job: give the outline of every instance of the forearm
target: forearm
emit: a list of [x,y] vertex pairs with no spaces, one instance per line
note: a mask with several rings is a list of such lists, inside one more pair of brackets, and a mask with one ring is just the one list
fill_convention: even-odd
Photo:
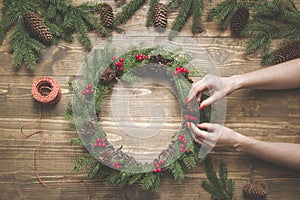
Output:
[[239,151],[249,154],[269,162],[279,165],[294,169],[300,170],[300,144],[283,143],[275,142],[270,142],[262,141],[251,138],[245,136],[241,136],[239,141],[237,145],[236,146],[236,150]]
[[300,88],[300,58],[282,63],[266,68],[265,68],[245,74],[237,75],[231,77],[233,82],[232,84],[234,88],[233,90],[236,90],[244,88],[255,89],[281,89]]

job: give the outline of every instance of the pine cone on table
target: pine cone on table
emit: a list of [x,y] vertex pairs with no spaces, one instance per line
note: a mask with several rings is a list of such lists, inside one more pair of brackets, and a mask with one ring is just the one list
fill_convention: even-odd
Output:
[[231,34],[232,32],[233,36],[239,37],[242,31],[243,31],[247,24],[249,19],[249,11],[248,9],[243,7],[239,7],[236,11],[231,19],[230,24]]
[[114,17],[113,10],[111,6],[112,5],[106,4],[108,3],[105,3],[101,4],[99,11],[100,13],[100,19],[103,25],[108,28],[112,27],[112,26],[114,22]]
[[163,29],[167,27],[167,23],[168,13],[167,6],[165,4],[161,3],[157,3],[154,8],[153,11],[153,23],[154,27],[158,29],[158,30]]
[[273,64],[277,64],[290,60],[298,58],[300,58],[300,40],[298,41],[291,42],[285,46],[281,48],[276,51],[275,52],[273,56],[273,60],[272,62]]
[[41,18],[36,14],[33,12],[27,12],[23,17],[25,23],[33,37],[34,37],[41,42],[45,44],[51,44],[51,43],[53,39],[53,35],[49,28],[46,26],[42,18]]
[[264,188],[263,188],[260,186],[255,184],[249,183],[250,184],[246,184],[243,188],[243,192],[246,197],[249,197],[253,199],[262,199],[266,198],[267,194],[267,193]]

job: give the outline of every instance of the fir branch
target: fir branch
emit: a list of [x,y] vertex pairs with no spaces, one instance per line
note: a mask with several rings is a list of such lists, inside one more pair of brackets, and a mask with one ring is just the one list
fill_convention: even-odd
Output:
[[207,17],[207,21],[213,21],[219,23],[219,24],[222,29],[226,29],[230,23],[231,19],[235,12],[237,8],[238,4],[237,0],[225,0],[219,4],[214,8],[210,10]]
[[153,12],[155,5],[160,1],[158,0],[150,0],[149,8],[148,11],[146,23],[146,27],[149,27],[153,25]]
[[174,162],[168,166],[168,168],[171,172],[173,176],[175,181],[180,182],[184,179],[184,172],[181,165],[178,161],[176,161]]
[[179,12],[172,25],[172,30],[169,35],[169,39],[170,39],[174,38],[177,34],[183,27],[190,16],[190,12],[192,4],[192,0],[185,0],[181,5],[179,11]]
[[121,12],[116,15],[114,23],[114,27],[116,27],[121,24],[124,23],[130,19],[133,15],[140,7],[146,3],[146,0],[132,0],[123,7]]
[[156,191],[159,189],[160,181],[160,174],[158,173],[147,173],[143,178],[141,181],[141,188],[145,190],[149,190]]
[[181,3],[185,0],[170,0],[167,4],[167,6],[168,12],[172,12],[181,5]]
[[228,177],[227,168],[225,163],[221,163],[219,167],[219,179],[213,165],[212,159],[208,156],[207,156],[204,161],[205,170],[208,181],[202,181],[202,188],[211,194],[211,198],[217,200],[234,200],[234,183],[232,179],[228,179]]
[[0,22],[0,45],[2,45],[4,39],[6,34],[7,34],[7,33],[11,28],[13,26],[17,23],[18,17],[16,16],[9,18],[9,15],[8,17],[4,16],[3,17]]
[[192,8],[193,14],[192,13],[193,20],[192,29],[192,33],[195,34],[203,32],[203,30],[201,26],[201,18],[204,6],[203,5],[203,0],[193,0],[193,5],[192,3],[193,10]]

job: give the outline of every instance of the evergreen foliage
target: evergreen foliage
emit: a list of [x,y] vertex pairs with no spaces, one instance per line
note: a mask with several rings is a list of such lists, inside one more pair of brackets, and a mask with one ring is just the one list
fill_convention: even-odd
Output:
[[219,178],[214,168],[212,160],[210,156],[207,156],[203,162],[205,167],[205,170],[208,181],[202,181],[202,185],[201,185],[204,190],[211,194],[211,198],[215,200],[235,200],[234,193],[235,184],[233,180],[228,178],[228,173],[226,165],[224,162],[221,162],[219,166]]
[[147,16],[146,27],[149,27],[153,25],[153,17],[154,19],[153,13],[155,5],[160,1],[156,0],[150,0],[150,2]]
[[192,17],[193,17],[192,32],[194,34],[203,32],[203,28],[201,26],[201,18],[204,7],[203,2],[202,0],[193,0],[193,5],[192,3],[193,10],[192,8],[193,12]]
[[[200,146],[192,142],[193,139],[186,128],[181,128],[181,131],[174,134],[175,141],[172,141],[175,145],[164,150],[163,157],[158,159],[165,159],[166,164],[160,173],[153,171],[153,164],[142,166],[147,170],[149,167],[149,172],[138,173],[135,166],[128,166],[128,169],[121,171],[103,164],[90,153],[84,153],[75,163],[74,170],[78,171],[86,169],[88,174],[88,178],[100,178],[105,180],[107,184],[123,187],[139,183],[142,189],[156,191],[159,189],[160,181],[163,174],[169,173],[173,175],[175,181],[179,182],[182,181],[187,170],[196,167],[197,163],[200,161],[198,157],[200,149]],[[97,84],[99,71],[107,66],[111,61],[111,57],[116,53],[114,49],[109,46],[105,48],[97,51],[88,59],[84,59],[83,70],[83,78],[76,84],[69,84],[70,90],[73,94],[73,107],[68,106],[64,114],[67,119],[74,125],[91,118],[90,107],[95,105],[96,113],[100,111],[102,104],[110,93],[112,85]],[[134,55],[141,53],[149,55],[156,55],[161,54],[165,60],[173,60],[166,68],[167,74],[172,77],[169,81],[174,81],[174,86],[176,91],[176,95],[180,103],[182,104],[192,84],[181,76],[173,75],[177,65],[184,66],[189,62],[187,60],[188,56],[180,56],[176,50],[173,52],[166,51],[159,47],[144,49],[133,48],[122,56],[124,59],[123,64],[125,71],[124,75],[129,73],[133,68],[146,64],[146,60],[139,62]],[[91,135],[92,139],[87,140],[80,138],[73,138],[70,142],[74,145],[82,145],[87,146],[89,141],[94,141],[101,134],[105,137],[105,133],[100,124],[97,124],[98,133]],[[81,93],[83,89],[88,83],[97,86],[93,97],[87,102]],[[185,147],[185,152],[181,153],[179,146],[182,144],[178,141],[178,137],[184,134],[186,140],[191,141],[190,145]],[[204,121],[209,121],[208,116],[209,112],[200,118]],[[76,112],[80,113],[79,119],[73,116]],[[134,81],[134,76],[129,79]],[[175,161],[172,159],[176,156]],[[122,163],[121,159],[118,163]]]
[[122,7],[122,11],[116,15],[114,25],[115,27],[123,23],[124,23],[131,18],[136,11],[143,5],[146,3],[146,0],[132,0]]
[[[293,56],[287,55],[282,59],[277,58],[278,51],[288,44],[288,43],[300,41],[300,12],[293,0],[260,0],[262,1],[255,0],[251,1],[241,0],[224,0],[209,11],[207,18],[208,21],[213,21],[219,24],[221,29],[226,29],[230,23],[237,9],[242,8],[250,10],[251,20],[249,20],[244,30],[237,24],[244,25],[244,20],[240,18],[240,22],[235,24],[234,29],[238,30],[238,36],[247,37],[246,50],[247,53],[253,53],[259,50],[262,52],[262,64],[265,65],[276,64],[280,60],[288,60],[292,57],[293,59],[299,57],[293,52]],[[281,41],[279,45],[273,50],[271,50],[272,43],[275,39]],[[289,57],[289,59],[285,58],[285,57]]]
[[90,31],[94,30],[105,37],[111,36],[111,31],[103,26],[97,16],[93,15],[99,7],[100,3],[86,3],[76,6],[72,5],[72,1],[56,0],[43,1],[41,0],[29,0],[25,1],[21,0],[3,0],[2,15],[0,23],[0,44],[2,44],[5,37],[10,29],[14,28],[12,34],[8,36],[10,50],[13,52],[13,66],[18,67],[24,64],[27,69],[33,69],[34,67],[39,61],[47,45],[41,43],[39,40],[32,35],[23,18],[27,12],[31,12],[36,14],[43,19],[46,26],[50,30],[53,35],[54,44],[58,42],[58,40],[62,39],[68,42],[72,42],[74,33],[78,33],[78,38],[81,44],[89,51],[92,47],[91,41],[88,34]]
[[[253,6],[253,19],[249,21],[249,22],[243,34],[251,37],[247,43],[246,52],[251,53],[261,49],[263,54],[262,64],[266,65],[277,64],[273,62],[275,58],[274,54],[282,47],[291,42],[300,41],[300,12],[295,6],[294,1],[271,0],[273,1],[264,1],[257,5]],[[279,39],[281,42],[279,46],[274,50],[272,52],[270,48],[272,43],[275,39]]]
[[175,19],[172,25],[172,30],[169,36],[170,39],[174,38],[177,34],[183,27],[188,19],[191,15],[192,2],[194,1],[190,0],[186,0],[184,1],[183,1],[179,8],[178,14]]

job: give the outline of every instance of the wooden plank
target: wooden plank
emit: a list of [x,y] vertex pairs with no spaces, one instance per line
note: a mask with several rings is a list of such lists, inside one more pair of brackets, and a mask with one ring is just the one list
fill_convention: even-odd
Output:
[[[12,68],[12,56],[8,51],[6,39],[0,49],[0,156],[0,185],[1,199],[86,199],[87,195],[86,187],[79,180],[71,180],[63,188],[55,190],[47,190],[36,180],[33,163],[33,154],[42,136],[38,135],[27,138],[21,135],[20,128],[23,124],[35,119],[38,114],[39,106],[32,98],[30,92],[32,82],[37,77],[43,75],[51,75],[57,80],[62,89],[62,100],[55,107],[44,107],[41,121],[35,125],[26,127],[26,133],[38,130],[45,130],[45,143],[37,154],[38,168],[41,176],[47,184],[56,185],[66,178],[75,175],[85,178],[85,172],[77,173],[73,172],[74,160],[84,153],[83,148],[69,145],[69,138],[78,137],[76,131],[70,131],[68,122],[62,117],[62,113],[71,100],[71,96],[67,90],[67,81],[75,78],[80,68],[82,58],[88,54],[80,45],[77,40],[71,44],[62,42],[47,49],[44,57],[34,71],[30,72],[23,68],[16,70]],[[227,112],[225,125],[246,135],[264,140],[285,142],[300,143],[299,131],[300,127],[300,89],[277,91],[245,90],[234,93],[227,98]],[[299,188],[300,178],[300,172],[276,166],[245,154],[217,149],[211,153],[216,167],[223,160],[227,164],[230,177],[236,180],[236,199],[242,199],[242,189],[243,185],[252,181],[266,186],[269,192],[269,199],[298,199],[300,192]],[[226,76],[252,71],[260,68],[260,54],[246,55],[244,50],[247,39],[235,39],[231,37],[229,30],[222,32],[214,22],[202,22],[206,32],[197,35],[192,38],[207,51],[207,56],[217,67],[221,75]],[[200,187],[201,181],[206,179],[202,165],[197,168],[190,170],[182,183],[175,183],[171,176],[167,175],[162,178],[160,190],[156,193],[141,190],[139,185],[122,189],[111,186],[106,186],[104,180],[97,180],[87,181],[92,193],[92,199],[146,199],[210,199],[209,194]],[[128,23],[121,25],[133,42],[138,42],[137,32],[142,32],[148,7],[144,5]],[[196,45],[185,45],[184,48],[188,49],[195,58],[195,62],[200,65],[206,65],[202,57],[197,57],[200,50]],[[178,43],[182,43],[192,37],[190,30],[191,21],[190,19],[182,32],[184,37],[177,39]],[[110,116],[106,116],[102,121],[108,130],[116,129]],[[105,40],[92,33],[90,33],[94,45],[103,45]],[[209,9],[222,0],[218,0],[211,4],[206,3],[204,19]],[[171,13],[168,28],[174,20],[176,13]],[[150,36],[160,42],[159,33],[154,33]],[[176,112],[172,116],[169,125],[174,125],[171,121],[176,121]],[[170,109],[177,103],[173,98],[173,104],[165,106]],[[86,1],[83,0],[75,0],[75,5]],[[300,1],[296,0],[297,5],[300,6]],[[121,36],[115,32],[113,36]],[[114,5],[114,1],[108,1]],[[107,105],[105,109],[111,109]],[[122,43],[120,39],[116,42]],[[120,8],[114,11],[119,12]],[[193,79],[198,80],[199,76]]]

